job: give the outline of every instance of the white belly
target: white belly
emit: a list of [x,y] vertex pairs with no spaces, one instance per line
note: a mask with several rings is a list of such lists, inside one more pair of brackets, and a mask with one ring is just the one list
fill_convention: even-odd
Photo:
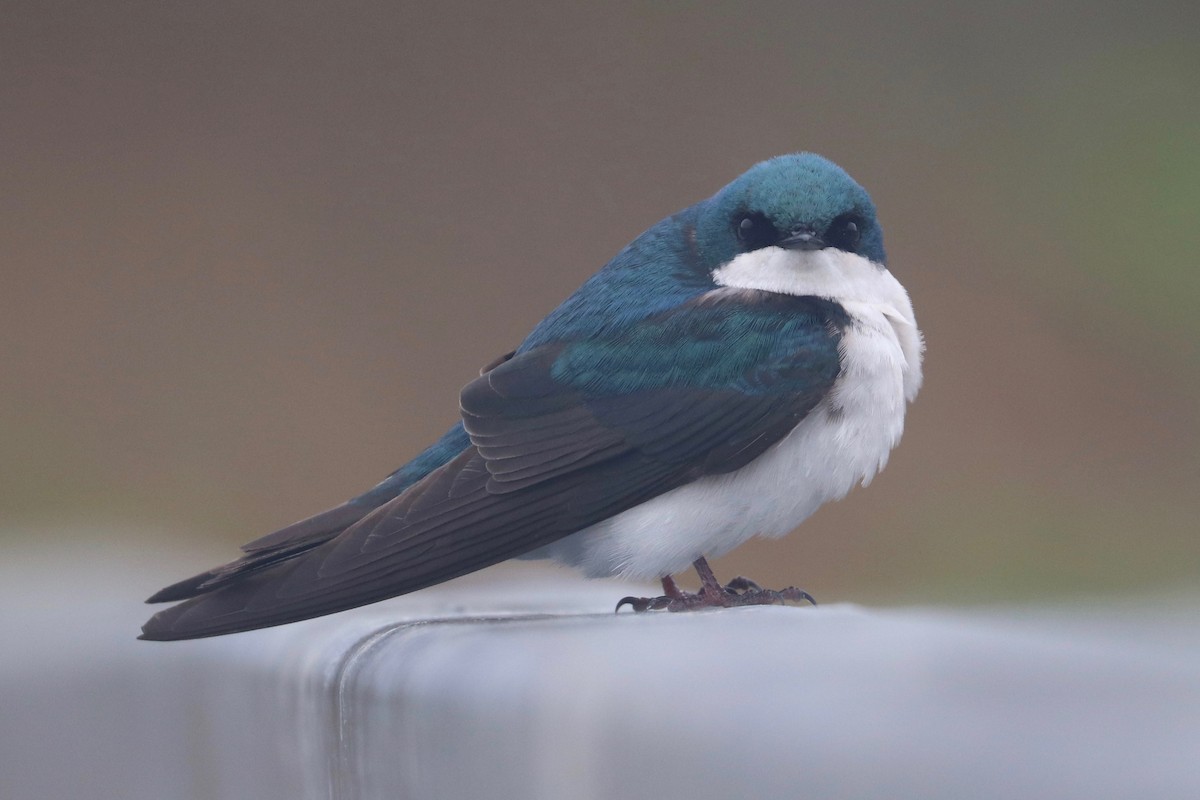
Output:
[[791,531],[826,501],[842,498],[855,484],[867,484],[884,465],[902,433],[905,407],[905,356],[892,327],[880,318],[883,328],[865,322],[846,332],[843,341],[843,371],[830,395],[780,442],[746,466],[732,473],[709,476],[657,497],[531,554],[535,557],[548,557],[575,567],[592,577],[616,575],[642,580],[680,572],[701,556],[719,556],[756,535],[779,537]]

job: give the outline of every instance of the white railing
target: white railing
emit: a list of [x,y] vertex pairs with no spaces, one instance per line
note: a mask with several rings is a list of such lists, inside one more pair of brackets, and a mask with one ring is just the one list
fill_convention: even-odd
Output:
[[134,601],[175,574],[122,572],[115,555],[110,569],[95,560],[55,587],[50,569],[37,580],[5,564],[4,660],[0,668],[0,797],[9,800],[52,798],[186,799],[429,798],[588,800],[595,798],[955,798],[1155,798],[1200,798],[1200,617],[1186,604],[1045,610],[1018,608],[984,611],[776,607],[687,614],[613,615],[610,606],[629,586],[566,580],[516,568],[349,613],[266,631],[196,642],[146,643],[132,639],[147,609]]

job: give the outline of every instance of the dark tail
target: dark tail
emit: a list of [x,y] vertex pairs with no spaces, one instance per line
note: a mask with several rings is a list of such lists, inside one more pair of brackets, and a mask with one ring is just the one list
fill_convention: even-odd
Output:
[[292,559],[332,539],[372,510],[353,500],[339,506],[288,526],[243,546],[246,555],[235,561],[214,568],[165,587],[147,599],[146,603],[159,603],[181,601],[211,592],[235,580]]

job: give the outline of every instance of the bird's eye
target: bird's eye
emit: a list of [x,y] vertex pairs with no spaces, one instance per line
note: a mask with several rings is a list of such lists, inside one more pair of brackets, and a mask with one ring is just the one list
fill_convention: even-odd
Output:
[[736,222],[736,236],[746,251],[751,251],[776,244],[780,237],[774,226],[763,214],[755,212],[741,215]]
[[853,252],[860,241],[862,224],[861,218],[848,214],[836,218],[829,226],[824,237],[826,244],[835,248],[848,252]]

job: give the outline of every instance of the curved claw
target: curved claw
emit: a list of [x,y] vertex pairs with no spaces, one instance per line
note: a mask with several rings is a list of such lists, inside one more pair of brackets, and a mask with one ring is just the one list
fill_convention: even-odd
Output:
[[638,613],[650,610],[661,610],[676,611],[689,609],[695,604],[689,604],[689,600],[697,596],[683,595],[679,597],[662,596],[651,598],[642,598],[629,596],[621,599],[613,613],[618,613],[623,605],[629,605],[634,611]]
[[810,593],[795,587],[788,587],[778,592],[782,599],[797,602],[807,602],[815,607],[817,603]]
[[631,596],[626,596],[617,603],[614,613],[619,613],[622,607],[627,604],[632,608],[635,613],[639,613],[647,610],[650,606],[651,602],[651,598],[642,598]]

